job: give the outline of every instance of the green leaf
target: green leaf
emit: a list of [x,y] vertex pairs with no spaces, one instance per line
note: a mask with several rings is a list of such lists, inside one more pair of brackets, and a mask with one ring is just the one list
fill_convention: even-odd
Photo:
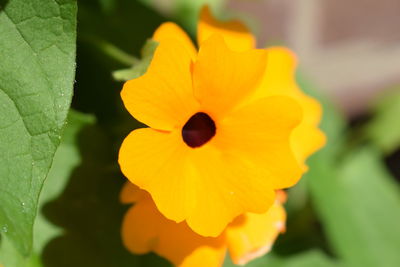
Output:
[[119,63],[123,64],[127,66],[131,66],[138,63],[139,61],[138,59],[131,55],[121,50],[117,47],[113,45],[102,39],[90,36],[91,37],[87,36],[86,37],[82,37],[82,39],[89,43],[90,43],[100,51],[119,62]]
[[[254,267],[268,266],[285,267],[310,267],[308,266],[317,267],[327,267],[340,266],[341,264],[329,258],[326,254],[321,251],[317,250],[308,251],[290,256],[291,257],[285,256],[278,256],[273,254],[264,258],[264,265],[254,265]],[[250,264],[247,266],[252,267]]]
[[400,147],[400,125],[399,121],[400,107],[400,87],[399,87],[389,93],[385,94],[382,98],[377,101],[373,110],[373,116],[372,120],[368,123],[365,130],[368,138],[379,148],[386,154],[390,154],[395,150]]
[[[318,250],[312,250],[292,255],[288,256],[280,256],[276,254],[272,253],[268,254],[265,256],[254,260],[245,265],[247,267],[309,267],[329,267],[340,266],[340,264],[331,259],[324,253]],[[232,267],[237,266],[232,263],[228,258],[223,267]]]
[[142,57],[140,61],[133,65],[131,68],[119,70],[113,72],[113,76],[116,81],[126,81],[137,78],[141,76],[146,72],[148,67],[150,64],[153,57],[153,55],[159,43],[151,39],[149,39],[146,43],[142,49],[141,53]]
[[25,257],[20,254],[9,240],[5,238],[1,239],[0,255],[0,266],[2,266],[1,263],[2,264],[6,267],[42,267],[35,257],[35,259],[34,260],[34,256],[32,256],[28,258]]
[[62,234],[62,228],[56,226],[49,221],[43,213],[43,209],[47,203],[51,202],[61,194],[66,186],[69,178],[72,172],[81,161],[81,157],[78,147],[78,135],[85,126],[89,124],[93,124],[94,120],[92,116],[82,114],[71,110],[67,118],[68,123],[63,134],[62,140],[54,156],[53,163],[43,187],[40,197],[39,204],[39,212],[34,225],[34,238],[33,252],[31,256],[27,258],[21,255],[12,245],[7,239],[2,240],[1,247],[2,254],[0,256],[0,261],[6,266],[21,267],[42,266],[41,256],[46,246],[50,240]]
[[0,228],[4,237],[10,239],[23,254],[27,255],[31,249],[33,224],[36,214],[39,195],[43,183],[50,168],[54,154],[60,142],[60,138],[71,100],[75,68],[76,10],[76,0],[11,0],[7,1],[1,0],[0,21],[0,171]]
[[368,147],[357,150],[342,158],[340,162],[330,161],[323,157],[313,159],[310,165],[310,171],[307,175],[309,179],[311,191],[315,205],[320,215],[324,228],[334,250],[349,266],[396,266],[400,261],[400,233],[397,229],[400,218],[400,194],[399,187],[387,172],[379,157],[380,153]]

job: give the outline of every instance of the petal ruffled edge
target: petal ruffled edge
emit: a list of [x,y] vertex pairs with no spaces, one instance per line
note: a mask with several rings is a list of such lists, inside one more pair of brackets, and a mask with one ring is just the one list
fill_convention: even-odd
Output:
[[279,234],[285,231],[286,213],[282,203],[282,195],[286,194],[282,191],[278,191],[275,203],[267,212],[261,214],[247,213],[239,217],[230,225],[226,231],[226,236],[229,252],[233,262],[239,265],[244,265],[256,258],[263,256],[271,250],[272,246]]

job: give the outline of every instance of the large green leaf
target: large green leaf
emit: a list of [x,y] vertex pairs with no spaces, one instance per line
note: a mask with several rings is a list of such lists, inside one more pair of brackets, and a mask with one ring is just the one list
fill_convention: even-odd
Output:
[[67,126],[64,131],[61,143],[54,156],[53,163],[43,187],[40,197],[39,204],[39,212],[34,225],[34,241],[33,252],[30,257],[23,257],[6,238],[1,244],[2,255],[0,255],[0,262],[4,263],[6,267],[10,266],[17,267],[30,267],[43,266],[41,256],[45,248],[49,241],[63,233],[62,228],[55,225],[50,222],[42,211],[46,204],[52,201],[60,195],[64,189],[74,168],[81,162],[80,152],[78,148],[78,140],[79,134],[85,126],[93,122],[93,117],[79,113],[74,111],[70,111],[67,122]]
[[0,164],[0,228],[4,237],[10,239],[22,253],[28,254],[32,244],[32,231],[40,190],[50,168],[55,151],[59,144],[62,130],[71,100],[75,68],[76,0],[8,0],[0,0],[1,9],[0,14]]

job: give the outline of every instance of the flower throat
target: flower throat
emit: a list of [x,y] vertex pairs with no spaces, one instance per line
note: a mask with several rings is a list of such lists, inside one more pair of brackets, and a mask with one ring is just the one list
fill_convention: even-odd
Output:
[[189,146],[193,148],[200,147],[206,143],[215,135],[216,131],[216,127],[214,122],[208,114],[202,112],[198,112],[191,117],[186,123],[182,129],[182,137],[185,143]]

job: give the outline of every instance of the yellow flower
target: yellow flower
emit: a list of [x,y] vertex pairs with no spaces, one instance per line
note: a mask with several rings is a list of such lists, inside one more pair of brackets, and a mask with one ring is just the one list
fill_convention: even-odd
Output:
[[[178,223],[184,221],[195,232],[204,236],[218,236],[233,219],[246,212],[265,213],[274,202],[275,190],[292,186],[298,181],[305,169],[304,164],[305,158],[324,143],[324,137],[317,128],[321,113],[318,103],[301,93],[294,80],[295,60],[291,51],[282,48],[254,49],[254,38],[240,22],[219,22],[214,20],[206,7],[202,12],[198,28],[198,42],[200,46],[198,51],[183,30],[173,23],[165,23],[158,28],[153,37],[159,44],[146,74],[125,84],[121,96],[128,111],[137,119],[150,127],[133,131],[123,142],[119,156],[120,169],[130,181],[150,193],[159,211],[167,218]],[[301,122],[303,110],[306,116]]]
[[159,212],[148,194],[131,183],[127,182],[121,194],[121,202],[126,203],[137,203],[129,209],[123,221],[122,234],[124,244],[132,253],[141,254],[147,253],[152,251],[164,257],[178,267],[221,267],[228,249],[233,262],[242,265],[257,257],[261,256],[268,252],[279,233],[283,231],[287,214],[281,204],[283,191],[276,195],[280,196],[266,213],[258,214],[246,213],[236,218],[220,236],[214,238],[201,236],[193,232],[185,222],[177,223],[166,218]]

